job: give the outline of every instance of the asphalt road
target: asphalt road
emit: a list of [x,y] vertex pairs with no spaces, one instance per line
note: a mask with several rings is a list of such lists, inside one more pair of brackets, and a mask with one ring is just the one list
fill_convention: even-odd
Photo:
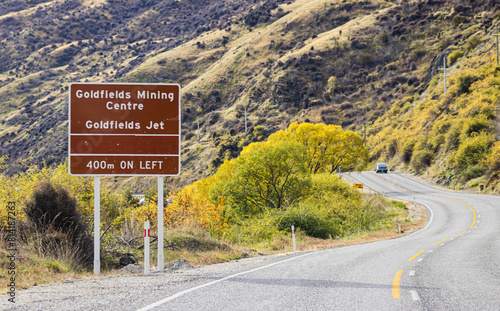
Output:
[[[500,197],[438,190],[394,173],[384,174],[364,173],[350,175],[365,185],[394,198],[417,202],[427,207],[429,220],[423,228],[403,238],[314,252],[306,252],[289,255],[247,259],[229,263],[198,268],[177,273],[158,273],[147,276],[136,275],[69,282],[19,291],[15,310],[288,310],[500,310]],[[3,295],[0,308],[12,306],[6,303],[7,297]]]

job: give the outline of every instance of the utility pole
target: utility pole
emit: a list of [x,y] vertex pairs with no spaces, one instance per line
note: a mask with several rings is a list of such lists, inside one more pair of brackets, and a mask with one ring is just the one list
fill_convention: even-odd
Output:
[[245,105],[244,119],[245,117],[245,134],[247,131],[247,108]]
[[447,78],[446,69],[447,69],[446,66],[446,57],[444,57],[443,60],[444,67],[443,68],[439,68],[439,70],[443,70],[444,84],[444,92],[446,95],[447,89],[447,85],[446,76]]
[[364,125],[364,145],[366,148],[366,126],[367,122],[365,120]]
[[499,38],[500,34],[498,32],[498,28],[496,29],[497,33],[495,34],[491,34],[496,37],[496,54],[497,68],[499,65]]

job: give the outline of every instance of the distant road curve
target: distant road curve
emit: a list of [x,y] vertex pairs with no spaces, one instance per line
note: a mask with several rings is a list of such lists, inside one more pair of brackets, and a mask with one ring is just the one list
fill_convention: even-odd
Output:
[[[394,198],[411,201],[415,200],[429,209],[432,216],[423,228],[402,238],[320,251],[247,259],[182,271],[182,273],[155,273],[148,276],[140,275],[71,281],[47,286],[39,286],[17,293],[16,310],[279,310],[500,310],[500,198],[495,196],[466,194],[435,189],[395,173],[379,174],[364,172],[350,175],[365,185]],[[4,294],[0,302],[0,308],[12,307]]]

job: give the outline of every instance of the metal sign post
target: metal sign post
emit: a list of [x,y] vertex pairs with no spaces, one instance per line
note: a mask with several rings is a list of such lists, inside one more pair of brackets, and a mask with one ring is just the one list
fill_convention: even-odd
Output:
[[163,176],[158,176],[158,246],[157,271],[163,271],[164,269],[164,224],[164,199],[163,182],[164,184]]
[[100,275],[100,177],[95,175],[94,180],[94,274]]

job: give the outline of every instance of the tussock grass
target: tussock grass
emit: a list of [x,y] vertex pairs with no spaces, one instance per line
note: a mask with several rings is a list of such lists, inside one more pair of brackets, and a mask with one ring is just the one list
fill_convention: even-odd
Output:
[[[411,233],[422,227],[426,222],[428,218],[426,210],[422,206],[417,206],[417,214],[411,213],[413,207],[413,203],[403,202],[399,202],[398,205],[403,204],[406,208],[397,207],[393,205],[391,209],[392,213],[390,220],[376,230],[359,232],[349,235],[337,240],[333,239],[319,239],[306,236],[300,231],[297,232],[297,250],[300,251],[325,249],[344,246],[355,245],[397,238]],[[282,250],[287,251],[292,251],[291,242]],[[398,219],[401,219],[401,235],[398,231]]]
[[246,252],[246,248],[237,245],[231,244],[219,239],[212,237],[205,231],[197,228],[187,227],[181,228],[171,228],[166,230],[165,237],[165,248],[164,257],[166,263],[180,259],[186,260],[193,265],[204,265],[218,263],[241,258],[242,254]]
[[[67,242],[61,241],[58,243],[54,242],[50,245],[42,243],[43,239],[39,236],[31,236],[29,242],[26,244],[18,242],[17,249],[15,253],[15,262],[16,266],[15,273],[15,278],[16,290],[23,289],[43,284],[49,284],[71,278],[74,279],[86,278],[92,276],[91,272],[87,270],[77,263],[77,253]],[[7,293],[11,275],[6,275],[10,260],[7,256],[11,255],[12,251],[7,251],[3,239],[0,243],[0,262],[4,275],[0,279],[0,294]],[[45,256],[49,247],[56,256]]]

